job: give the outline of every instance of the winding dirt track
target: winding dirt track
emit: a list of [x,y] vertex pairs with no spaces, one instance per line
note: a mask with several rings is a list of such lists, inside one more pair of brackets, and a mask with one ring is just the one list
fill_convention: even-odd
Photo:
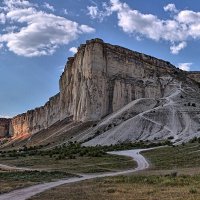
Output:
[[[72,178],[65,180],[60,180],[55,182],[51,182],[37,185],[25,188],[12,191],[12,192],[0,195],[0,200],[25,200],[37,194],[45,191],[58,186],[61,185],[66,184],[83,181],[85,180],[103,177],[115,176],[120,175],[131,173],[146,169],[149,167],[149,164],[145,158],[145,157],[140,154],[141,151],[145,151],[153,149],[154,148],[144,149],[130,150],[122,151],[108,152],[111,154],[118,155],[122,155],[132,157],[137,163],[137,168],[129,170],[118,172],[114,172],[101,174],[83,175],[79,178]],[[5,164],[4,167],[6,167]]]

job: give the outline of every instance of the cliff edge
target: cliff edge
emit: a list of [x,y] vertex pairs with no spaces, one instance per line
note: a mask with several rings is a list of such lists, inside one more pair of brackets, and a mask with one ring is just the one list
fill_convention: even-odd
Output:
[[[52,98],[43,106],[19,115],[9,120],[9,133],[15,139],[19,137],[25,136],[33,138],[40,133],[46,131],[46,137],[50,137],[47,131],[61,123],[60,130],[57,126],[57,135],[67,135],[69,127],[75,128],[81,125],[82,129],[79,129],[80,134],[69,137],[73,140],[84,141],[86,145],[106,144],[143,139],[167,138],[173,135],[174,141],[185,139],[184,131],[193,135],[194,133],[198,134],[199,120],[197,116],[193,117],[187,114],[192,108],[197,114],[199,111],[199,79],[200,75],[196,72],[192,73],[185,72],[177,68],[168,62],[118,46],[105,43],[100,39],[92,39],[81,45],[74,57],[70,57],[60,78],[59,84],[60,88],[60,92]],[[184,121],[175,118],[182,118],[192,121],[194,117],[195,127],[188,128],[184,128]],[[176,129],[172,123],[179,123]],[[82,126],[86,123],[91,124],[84,128]],[[184,110],[182,114],[178,113],[181,109]],[[168,117],[173,121],[167,122]]]

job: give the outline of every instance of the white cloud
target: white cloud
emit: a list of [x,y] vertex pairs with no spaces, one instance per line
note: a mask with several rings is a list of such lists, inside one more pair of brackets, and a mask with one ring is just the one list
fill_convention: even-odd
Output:
[[181,23],[188,24],[188,25],[191,24],[196,24],[198,23],[199,25],[200,19],[200,12],[196,12],[189,10],[182,10],[184,11],[180,11],[176,17],[176,20]]
[[26,0],[3,0],[3,4],[6,6],[1,8],[5,11],[7,11],[12,10],[18,8],[18,7],[25,8],[32,6],[33,6],[35,5]]
[[1,42],[0,44],[0,49],[4,48],[3,47],[3,44]]
[[111,0],[111,5],[110,10],[113,12],[117,12],[118,20],[118,26],[122,28],[123,31],[129,34],[135,33],[157,41],[162,40],[166,40],[172,42],[183,40],[181,39],[184,38],[184,34],[182,33],[183,29],[183,27],[179,26],[177,21],[171,20],[162,20],[157,17],[157,16],[150,14],[144,14],[137,10],[134,10],[129,7],[127,3],[122,3],[118,0]]
[[46,1],[43,6],[48,9],[52,11],[53,13],[55,10],[55,8],[48,3]]
[[193,63],[180,63],[178,64],[178,68],[180,68],[182,70],[186,71],[190,71],[190,68]]
[[4,13],[0,13],[0,24],[5,24],[6,20],[6,17]]
[[77,48],[76,47],[72,47],[68,50],[74,54],[77,53]]
[[88,13],[87,13],[90,17],[92,19],[97,19],[101,22],[103,21],[105,17],[110,16],[112,13],[108,5],[104,2],[102,3],[103,11],[100,11],[98,7],[96,6],[98,5],[92,6],[87,6]]
[[190,39],[199,40],[200,38],[200,12],[196,12],[189,10],[185,10],[179,11],[174,4],[169,4],[164,7],[164,10],[172,12],[169,19],[161,19],[157,16],[152,14],[145,14],[140,12],[139,10],[133,9],[126,3],[124,3],[119,0],[110,0],[110,4],[103,3],[103,8],[101,11],[96,5],[87,7],[88,9],[88,15],[93,19],[98,19],[102,22],[105,17],[112,15],[110,14],[116,13],[118,20],[118,25],[126,34],[133,35],[137,38],[143,38],[143,37],[151,39],[155,41],[167,41],[170,46],[171,53],[177,54],[183,49],[187,46],[187,41],[192,40]]
[[[46,55],[50,55],[54,53],[59,46],[68,44],[70,42],[78,38],[82,34],[91,33],[95,31],[94,29],[86,25],[81,25],[76,22],[67,19],[63,17],[58,16],[54,14],[43,12],[45,11],[38,10],[37,5],[30,4],[29,2],[25,1],[4,0],[5,7],[4,7],[6,18],[8,21],[7,28],[14,24],[16,25],[19,24],[16,30],[14,30],[11,32],[0,35],[0,43],[5,43],[8,49],[18,55],[29,57]],[[13,2],[17,2],[16,6]]]
[[172,45],[170,48],[172,54],[177,54],[188,45],[187,44],[186,42],[182,42],[177,45]]
[[164,7],[164,11],[168,11],[177,13],[178,11],[176,8],[175,4],[169,4],[165,6]]
[[91,0],[90,0],[90,4],[91,3],[97,6],[97,3],[95,1]]
[[95,31],[94,28],[92,28],[86,25],[81,25],[80,24],[79,29],[82,33],[93,33]]
[[7,118],[7,119],[12,117],[5,115],[0,115],[0,118]]
[[89,14],[91,18],[94,19],[98,17],[98,7],[96,6],[89,6],[87,7],[88,11],[88,16]]
[[63,65],[61,66],[58,67],[59,72],[64,72],[65,65]]
[[63,9],[63,13],[66,15],[68,15],[68,10],[67,9]]
[[16,26],[8,26],[4,28],[3,31],[6,32],[12,32],[18,29],[18,27]]

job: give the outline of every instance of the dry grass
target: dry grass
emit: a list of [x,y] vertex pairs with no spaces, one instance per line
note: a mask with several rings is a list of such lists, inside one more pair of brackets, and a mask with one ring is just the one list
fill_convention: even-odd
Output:
[[71,200],[121,200],[187,200],[196,200],[200,199],[200,183],[199,181],[200,177],[196,178],[197,177],[183,176],[178,177],[162,176],[133,176],[127,177],[122,177],[108,178],[92,180],[74,184],[61,186],[37,195],[34,197],[30,198],[30,200],[66,200],[64,199]]
[[1,158],[1,164],[5,164],[13,166],[22,167],[27,167],[35,169],[57,170],[66,172],[71,173],[94,173],[99,172],[116,171],[128,169],[133,168],[137,165],[136,164],[131,158],[122,156],[108,155],[106,155],[102,157],[76,157],[76,159],[68,159],[56,160],[55,158],[51,158],[48,156],[35,156],[19,157],[18,159],[11,157]]
[[182,145],[173,147],[168,147],[156,149],[150,151],[144,152],[142,154],[149,159],[152,164],[152,168],[157,170],[164,169],[171,170],[169,169],[174,169],[174,170],[182,168],[196,168],[200,167],[200,144],[198,143],[188,143],[183,146]]
[[[200,200],[200,175],[198,175],[200,172],[200,161],[199,152],[200,148],[199,144],[186,144],[185,146],[169,147],[158,149],[144,153],[145,156],[149,158],[152,163],[152,169],[147,171],[141,172],[137,175],[113,177],[107,178],[97,179],[61,186],[37,195],[30,200],[60,200],[64,199],[73,200],[80,200],[78,199],[87,200],[132,200],[186,200]],[[48,164],[52,170],[59,167],[64,171],[71,172],[93,172],[126,169],[135,166],[135,163],[131,163],[130,158],[126,158],[114,156],[113,158],[106,156],[102,158],[91,158],[87,157],[68,160],[53,161],[47,157],[43,157],[30,159],[30,157],[24,158],[19,158],[22,160],[3,160],[7,163],[11,163],[20,166],[41,167],[45,168]],[[196,174],[194,175],[181,175],[177,176],[175,172],[177,171],[182,174]]]
[[24,181],[13,181],[7,182],[9,181],[4,181],[0,180],[0,194],[9,192],[13,190],[22,188],[34,185],[34,184],[38,184],[36,183]]
[[[2,158],[1,163],[12,165],[20,167],[28,167],[36,169],[44,169],[50,171],[55,171],[71,173],[94,173],[112,171],[118,171],[126,169],[135,168],[136,164],[131,158],[120,156],[106,155],[102,157],[78,157],[75,159],[71,159],[55,160],[55,158],[49,158],[49,156],[35,156],[19,157],[18,159],[14,158]],[[31,185],[43,182],[49,182],[54,179],[61,179],[67,176],[56,176],[50,172],[44,176],[36,174],[32,174],[30,176],[29,172],[6,172],[0,171],[0,193],[8,192],[15,189],[20,188],[26,187]]]
[[58,180],[64,178],[70,178],[74,176],[75,175],[65,173],[63,172],[41,172],[35,171],[29,172],[31,171],[27,171],[25,172],[1,172],[0,175],[0,194],[3,193],[11,191],[15,189],[17,189],[27,187],[36,184]]
[[[71,200],[80,200],[78,199],[87,200],[134,200],[196,200],[200,199],[200,175],[198,175],[200,171],[200,159],[198,150],[200,150],[200,145],[196,143],[194,144],[186,144],[185,146],[169,147],[158,149],[143,153],[152,163],[152,169],[147,171],[141,172],[137,175],[114,177],[91,180],[79,183],[75,183],[70,185],[64,185],[45,192],[34,197],[30,200],[51,200],[55,199],[62,200],[66,199]],[[189,175],[181,175],[177,176],[176,171],[185,174],[193,174],[193,176]]]

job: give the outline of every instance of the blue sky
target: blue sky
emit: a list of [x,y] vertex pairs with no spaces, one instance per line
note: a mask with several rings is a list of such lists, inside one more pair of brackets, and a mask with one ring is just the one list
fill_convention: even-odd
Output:
[[68,57],[73,55],[79,45],[89,39],[98,37],[103,39],[106,42],[119,45],[169,61],[176,66],[186,70],[200,70],[200,4],[199,0],[187,0],[183,1],[179,0],[142,0],[138,1],[134,0],[106,0],[102,1],[92,0],[47,0],[43,1],[39,0],[2,0],[0,3],[0,108],[0,116],[13,116],[44,104],[48,99],[59,91],[58,81]]

